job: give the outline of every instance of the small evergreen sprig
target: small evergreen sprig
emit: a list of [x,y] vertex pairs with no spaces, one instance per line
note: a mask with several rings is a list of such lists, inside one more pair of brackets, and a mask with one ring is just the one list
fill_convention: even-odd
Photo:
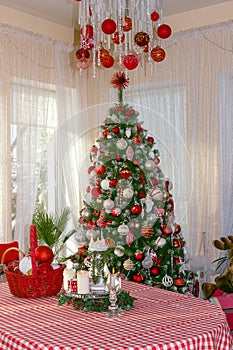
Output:
[[[106,312],[108,311],[109,301],[108,297],[99,298],[95,299],[89,298],[88,295],[83,297],[84,298],[76,298],[76,297],[71,295],[71,296],[63,294],[59,294],[61,295],[58,295],[58,305],[61,306],[67,303],[73,305],[74,309],[79,310],[86,312],[91,311],[100,312],[104,311]],[[117,301],[118,309],[123,310],[129,310],[133,308],[134,301],[137,299],[131,296],[130,296],[129,292],[122,290],[121,290],[117,296]]]

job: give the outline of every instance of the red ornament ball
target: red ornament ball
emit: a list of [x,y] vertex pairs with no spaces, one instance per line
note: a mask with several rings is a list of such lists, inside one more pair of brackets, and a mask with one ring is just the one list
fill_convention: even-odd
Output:
[[39,274],[47,274],[49,272],[53,271],[53,268],[51,264],[46,262],[42,263],[40,263],[37,268],[38,275]]
[[126,169],[124,169],[120,171],[120,176],[125,179],[129,178],[132,174],[130,170]]
[[154,10],[151,14],[151,20],[154,21],[158,21],[158,20],[160,17],[159,13],[155,11]]
[[183,278],[179,276],[178,278],[174,279],[174,281],[173,282],[175,286],[180,287],[185,285],[185,281],[184,278]]
[[139,144],[142,142],[142,139],[140,135],[136,134],[135,134],[132,139],[133,142]]
[[156,276],[158,276],[160,273],[159,268],[157,266],[153,266],[150,270],[151,275]]
[[133,205],[130,209],[131,213],[134,215],[139,215],[142,211],[142,207],[141,206],[136,204],[137,205]]
[[115,187],[118,183],[118,180],[116,179],[111,179],[109,182],[109,186],[111,187]]
[[90,174],[95,168],[95,166],[90,166],[88,169],[88,174]]
[[103,48],[101,48],[98,54],[98,52],[96,53],[96,57],[97,59],[99,54],[101,64],[103,64],[103,63],[108,61],[110,56],[110,55],[109,51]]
[[136,33],[134,37],[134,40],[136,44],[140,47],[142,47],[148,44],[150,39],[148,34],[145,32],[141,31],[141,32]]
[[83,247],[79,247],[78,250],[78,254],[82,257],[86,257],[87,255],[87,247],[85,246],[81,246]]
[[103,61],[101,63],[104,68],[111,68],[114,64],[114,58],[110,55],[108,59],[109,60]]
[[94,33],[93,30],[93,26],[88,24],[86,24],[84,32],[84,35],[83,33],[83,29],[82,27],[80,31],[81,35],[88,36],[92,38]]
[[54,258],[54,254],[52,250],[49,246],[41,245],[42,246],[38,246],[35,250],[35,255],[37,262],[42,263],[46,262],[51,264]]
[[117,27],[115,21],[111,19],[107,19],[103,21],[101,26],[102,30],[105,34],[109,34],[109,35],[114,33],[115,32]]
[[[119,32],[115,32],[112,38],[112,41],[116,44],[120,44],[120,37]],[[124,32],[123,34],[122,32],[121,39],[121,43],[123,43],[125,38]]]
[[132,277],[135,282],[141,283],[143,280],[143,278],[139,273],[132,276]]
[[182,239],[174,238],[172,244],[173,247],[176,248],[182,248],[183,246],[183,244]]
[[154,47],[151,51],[151,56],[154,61],[159,62],[163,61],[165,58],[166,54],[165,52],[161,47],[158,46]]
[[131,70],[136,69],[139,63],[139,60],[137,56],[133,54],[129,54],[124,56],[122,61],[123,65],[126,69]]
[[153,144],[154,142],[154,138],[152,137],[147,137],[147,142]]
[[106,169],[104,165],[102,164],[100,164],[95,167],[95,172],[99,175],[103,175],[105,173]]
[[160,37],[158,38],[164,39],[168,38],[171,35],[172,31],[170,26],[166,24],[163,24],[159,26],[157,30],[157,35]]
[[138,261],[142,261],[144,258],[144,253],[140,251],[137,251],[134,256],[134,258]]
[[162,229],[162,231],[163,235],[167,237],[171,235],[172,233],[173,232],[171,227],[169,226],[164,226]]
[[117,125],[112,128],[112,132],[115,134],[118,134],[120,130],[118,126]]
[[83,48],[82,48],[76,51],[76,58],[79,60],[86,58],[86,59],[90,58],[90,54],[89,51]]
[[93,189],[92,187],[91,193],[93,198],[95,198],[99,197],[102,192],[100,188],[98,187],[94,187]]
[[132,19],[129,17],[125,17],[125,21],[123,27],[123,31],[124,31],[126,32],[131,30],[132,28]]
[[142,191],[139,191],[138,194],[138,198],[141,199],[145,198],[146,197],[146,193]]

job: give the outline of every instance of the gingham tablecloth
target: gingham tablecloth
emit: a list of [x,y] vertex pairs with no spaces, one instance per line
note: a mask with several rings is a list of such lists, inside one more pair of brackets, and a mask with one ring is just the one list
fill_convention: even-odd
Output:
[[81,311],[74,310],[71,305],[58,306],[58,299],[54,297],[37,299],[23,299],[17,298],[10,294],[7,283],[0,284],[0,350],[30,350],[34,349],[47,350],[183,350],[228,350],[233,349],[232,338],[223,311],[218,307],[206,301],[193,297],[130,282],[123,281],[122,288],[137,298],[134,309],[124,312],[121,317],[112,319],[106,318],[104,313],[90,312],[86,313]]

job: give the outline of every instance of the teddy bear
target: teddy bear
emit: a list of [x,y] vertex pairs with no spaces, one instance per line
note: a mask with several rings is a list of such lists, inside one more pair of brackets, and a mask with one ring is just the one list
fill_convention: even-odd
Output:
[[215,279],[215,283],[210,283],[204,282],[202,285],[203,296],[207,299],[208,299],[213,296],[216,296],[221,295],[224,293],[233,293],[233,236],[230,236],[226,237],[220,237],[220,239],[217,239],[213,241],[214,246],[218,249],[222,251],[227,250],[226,259],[228,262],[228,264],[224,272],[216,277]]

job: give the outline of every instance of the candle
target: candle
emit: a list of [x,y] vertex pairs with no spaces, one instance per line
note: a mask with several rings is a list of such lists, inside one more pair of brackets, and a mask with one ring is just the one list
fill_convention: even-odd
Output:
[[78,290],[78,294],[89,294],[90,291],[89,286],[89,273],[88,271],[80,270],[81,271],[77,271]]
[[36,225],[34,224],[33,223],[30,227],[30,252],[32,264],[32,274],[34,275],[38,274],[37,273],[36,263],[35,250],[37,247],[38,246],[37,237]]
[[69,287],[68,286],[68,281],[71,279],[75,278],[75,276],[76,270],[71,268],[66,268],[63,272],[63,286],[66,291],[68,291]]
[[114,289],[116,286],[115,284],[116,280],[115,282],[116,278],[115,274],[111,274],[110,277],[110,287]]

